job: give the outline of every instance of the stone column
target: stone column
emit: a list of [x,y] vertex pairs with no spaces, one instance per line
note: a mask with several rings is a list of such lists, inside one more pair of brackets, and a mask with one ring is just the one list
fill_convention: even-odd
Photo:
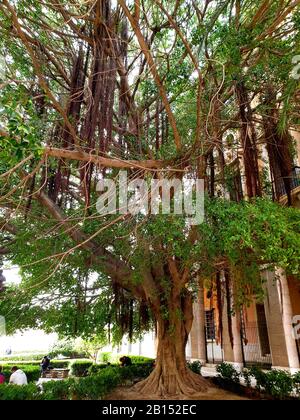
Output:
[[[222,318],[223,328],[223,340],[224,362],[233,364],[239,371],[243,368],[244,364],[243,357],[243,352],[241,338],[241,327],[240,314],[236,313],[231,316],[231,333],[230,330],[230,326],[228,316],[228,309],[233,310],[233,295],[231,286],[229,292],[230,296],[231,308],[228,308],[228,297],[226,291],[225,283],[224,282],[223,293]],[[232,335],[232,341],[231,343],[230,332]]]
[[292,310],[288,286],[286,276],[282,270],[278,270],[275,272],[265,271],[261,274],[266,281],[266,286],[267,296],[265,302],[265,308],[272,361],[272,368],[283,369],[294,371],[299,370],[299,360],[297,352],[296,342],[292,333]]
[[299,371],[300,367],[298,354],[297,349],[296,341],[293,334],[293,312],[291,302],[290,295],[287,278],[285,273],[283,269],[278,269],[276,273],[278,276],[278,281],[280,285],[281,296],[282,312],[282,317],[283,327],[285,339],[290,370],[294,373]]

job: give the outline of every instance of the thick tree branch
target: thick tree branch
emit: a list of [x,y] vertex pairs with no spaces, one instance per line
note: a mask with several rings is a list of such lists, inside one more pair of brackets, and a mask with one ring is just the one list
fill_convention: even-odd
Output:
[[52,217],[60,223],[62,227],[67,228],[69,236],[74,240],[74,242],[87,251],[91,252],[91,258],[95,263],[100,265],[104,273],[110,277],[123,288],[129,291],[137,298],[144,298],[144,293],[141,287],[134,284],[132,277],[132,270],[125,262],[111,254],[111,253],[101,246],[100,246],[92,240],[77,227],[72,226],[60,209],[45,193],[41,191],[33,197],[49,212]]
[[105,167],[112,168],[124,168],[133,169],[135,168],[148,170],[155,169],[162,169],[168,166],[167,162],[162,161],[158,160],[144,160],[139,161],[129,160],[124,160],[116,158],[111,158],[103,157],[98,155],[79,152],[74,150],[62,149],[47,147],[45,150],[45,155],[59,158],[66,159],[89,162]]

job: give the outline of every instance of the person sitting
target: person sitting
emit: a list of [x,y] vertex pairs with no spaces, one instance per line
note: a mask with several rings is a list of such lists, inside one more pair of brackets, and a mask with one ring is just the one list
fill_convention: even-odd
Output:
[[42,361],[40,367],[41,365],[41,375],[42,375],[49,369],[50,363],[50,358],[48,356],[44,356],[43,360]]
[[0,367],[0,385],[5,383],[5,377],[3,373],[2,372],[3,369],[1,365]]
[[121,367],[127,367],[132,365],[132,363],[131,358],[127,356],[124,356],[119,359],[119,360],[121,364]]
[[13,366],[11,370],[12,373],[10,377],[9,383],[12,384],[21,386],[26,385],[28,384],[27,377],[25,373],[20,369],[16,366]]

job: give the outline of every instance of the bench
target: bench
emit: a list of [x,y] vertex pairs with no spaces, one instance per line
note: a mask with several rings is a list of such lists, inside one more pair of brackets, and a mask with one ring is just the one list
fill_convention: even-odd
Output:
[[55,368],[57,369],[49,369],[44,372],[43,371],[42,378],[53,379],[64,379],[68,378],[70,369],[61,369]]

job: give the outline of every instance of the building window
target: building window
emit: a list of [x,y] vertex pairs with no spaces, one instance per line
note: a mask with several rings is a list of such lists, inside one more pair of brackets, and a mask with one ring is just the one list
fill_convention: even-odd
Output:
[[205,321],[206,339],[209,340],[215,340],[216,336],[215,321],[215,316],[214,309],[210,310],[205,311]]

